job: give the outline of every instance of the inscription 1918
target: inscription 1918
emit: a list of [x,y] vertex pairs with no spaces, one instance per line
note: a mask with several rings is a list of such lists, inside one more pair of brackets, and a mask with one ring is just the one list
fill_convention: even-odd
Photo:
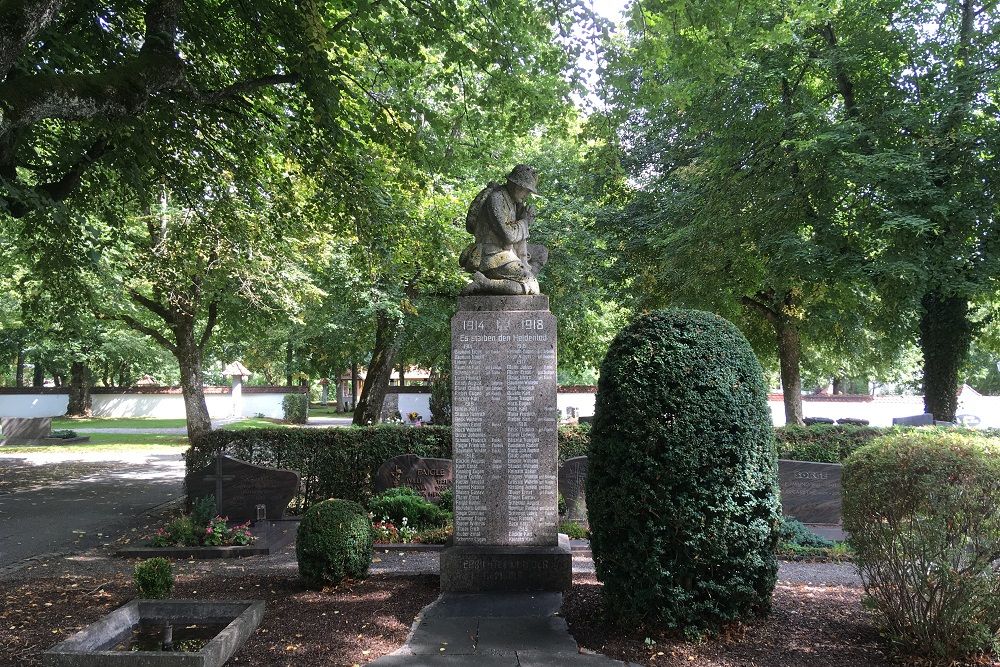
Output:
[[458,313],[452,321],[453,445],[455,460],[455,544],[553,544],[557,543],[556,481],[556,357],[555,318],[546,311],[467,311]]

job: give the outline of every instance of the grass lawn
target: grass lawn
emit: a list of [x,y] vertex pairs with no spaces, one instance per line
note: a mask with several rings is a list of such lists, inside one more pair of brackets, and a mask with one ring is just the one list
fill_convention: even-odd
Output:
[[53,418],[52,425],[53,430],[85,428],[183,428],[187,425],[184,419],[122,418],[61,418]]
[[353,412],[338,412],[336,409],[335,403],[332,403],[325,408],[318,404],[310,404],[309,409],[309,415],[312,416],[337,417],[350,417]]
[[233,422],[226,424],[221,427],[222,430],[243,430],[257,428],[286,428],[294,425],[280,423],[262,418],[248,418],[237,422]]
[[177,453],[188,448],[187,436],[176,435],[133,434],[89,434],[90,442],[63,445],[27,446],[0,446],[0,454],[51,453],[81,453],[92,452],[133,451],[140,450],[147,454]]

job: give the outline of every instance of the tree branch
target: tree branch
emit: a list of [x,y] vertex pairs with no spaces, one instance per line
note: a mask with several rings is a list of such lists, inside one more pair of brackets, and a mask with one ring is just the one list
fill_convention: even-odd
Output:
[[102,319],[113,319],[123,322],[136,331],[152,338],[163,347],[172,353],[176,355],[178,351],[176,344],[170,342],[168,338],[162,333],[144,324],[138,320],[126,314],[120,314],[112,316],[106,316]]
[[765,318],[770,324],[776,324],[778,316],[775,311],[756,298],[744,295],[740,299],[741,304],[750,310]]
[[157,315],[169,326],[175,324],[175,318],[171,312],[159,302],[155,301],[133,289],[129,289],[128,293],[131,299],[148,310]]
[[284,84],[294,84],[300,82],[302,78],[297,72],[287,74],[273,74],[235,83],[217,90],[195,93],[196,98],[204,102],[212,104],[230,99],[248,93],[253,92],[261,88]]
[[203,354],[205,346],[206,346],[212,334],[217,321],[218,311],[218,300],[212,301],[208,308],[208,315],[207,322],[199,343],[199,349]]
[[50,25],[62,7],[64,0],[0,0],[0,80],[6,77],[28,44],[32,42],[40,32]]

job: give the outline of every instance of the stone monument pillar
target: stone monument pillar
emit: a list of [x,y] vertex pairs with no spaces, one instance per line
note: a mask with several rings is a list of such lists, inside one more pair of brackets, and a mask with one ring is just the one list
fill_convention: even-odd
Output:
[[562,591],[572,584],[572,563],[568,537],[558,534],[557,483],[557,435],[556,318],[549,312],[547,295],[478,295],[459,297],[459,310],[452,320],[453,439],[455,527],[454,541],[441,554],[441,587],[443,591]]

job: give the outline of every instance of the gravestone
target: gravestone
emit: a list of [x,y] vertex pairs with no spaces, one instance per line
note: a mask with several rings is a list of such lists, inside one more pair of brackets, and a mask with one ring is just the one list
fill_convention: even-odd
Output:
[[803,419],[803,423],[807,426],[818,425],[831,425],[835,423],[834,419],[823,417],[807,417]]
[[257,505],[264,505],[266,509],[266,519],[274,521],[281,519],[287,506],[299,489],[299,475],[295,471],[258,466],[227,456],[220,456],[209,465],[188,474],[184,479],[189,501],[212,495],[216,496],[217,512],[235,522],[257,521]]
[[31,444],[48,438],[51,431],[51,417],[28,418],[20,418],[8,417],[0,420],[0,430],[2,428],[3,444],[14,445]]
[[588,470],[588,460],[586,456],[578,456],[566,460],[559,466],[558,481],[558,488],[563,497],[565,505],[564,520],[577,522],[585,527],[589,527],[587,513],[585,487]]
[[892,419],[892,424],[895,425],[922,426],[935,424],[934,418],[932,413],[925,413],[920,415],[895,418]]
[[452,320],[453,443],[454,463],[455,528],[453,544],[441,554],[441,588],[445,592],[564,590],[571,585],[572,565],[568,540],[558,534],[557,486],[556,323],[545,296],[482,296],[459,297],[459,311]]
[[435,502],[440,499],[441,493],[453,485],[453,464],[450,459],[424,458],[414,454],[406,454],[391,458],[381,465],[375,474],[375,494],[380,493],[388,489],[403,486],[409,487],[419,492],[425,499]]
[[779,484],[783,514],[790,516],[806,524],[840,524],[842,520],[841,481],[842,466],[837,464],[784,460],[778,460]]

